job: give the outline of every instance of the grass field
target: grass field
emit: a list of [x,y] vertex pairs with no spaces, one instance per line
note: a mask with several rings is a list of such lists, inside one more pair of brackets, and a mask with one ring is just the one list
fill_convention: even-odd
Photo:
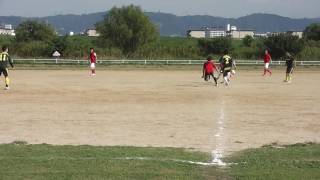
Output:
[[184,161],[210,162],[210,155],[205,153],[181,149],[167,148],[147,148],[125,147],[104,147],[82,146],[62,146],[40,145],[28,145],[18,142],[13,144],[0,145],[0,179],[109,179],[195,179],[199,180],[204,179],[212,180],[217,179],[266,179],[303,180],[320,179],[320,145],[314,144],[300,144],[289,146],[282,146],[272,145],[257,149],[253,149],[239,152],[225,159],[225,161],[232,164],[225,167],[208,166],[193,164]]

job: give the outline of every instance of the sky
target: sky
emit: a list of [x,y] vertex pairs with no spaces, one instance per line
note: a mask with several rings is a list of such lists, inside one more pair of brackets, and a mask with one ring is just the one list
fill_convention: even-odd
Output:
[[207,15],[231,18],[236,18],[255,13],[269,13],[294,18],[320,18],[320,13],[319,9],[320,5],[320,0],[129,0],[50,0],[0,0],[0,16],[12,16],[39,17],[63,14],[85,14],[97,12],[103,12],[108,10],[115,6],[119,7],[130,4],[139,5],[144,11],[151,12],[158,12],[169,13],[181,16],[188,15]]

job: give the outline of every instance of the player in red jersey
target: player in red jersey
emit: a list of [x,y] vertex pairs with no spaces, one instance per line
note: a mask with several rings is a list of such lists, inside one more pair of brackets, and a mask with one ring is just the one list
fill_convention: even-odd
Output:
[[207,63],[206,61],[203,65],[203,74],[202,79],[203,77],[205,81],[208,81],[210,78],[210,76],[214,79],[216,87],[217,86],[218,86],[217,82],[217,78],[214,76],[214,72],[218,70],[217,69],[214,63],[213,61],[212,63],[212,58],[210,55],[207,59]]
[[269,68],[270,63],[272,59],[270,54],[269,54],[268,50],[265,50],[264,61],[264,71],[263,76],[265,76],[267,72],[268,72],[271,77],[272,73]]
[[93,48],[90,48],[90,62],[91,76],[95,76],[96,74],[96,65],[97,57],[96,53],[95,53]]

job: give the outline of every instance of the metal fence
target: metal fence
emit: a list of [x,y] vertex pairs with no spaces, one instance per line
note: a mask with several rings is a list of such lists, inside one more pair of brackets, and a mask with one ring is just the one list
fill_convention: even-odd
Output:
[[[97,62],[98,64],[109,65],[200,65],[204,63],[204,60],[98,60]],[[63,59],[15,59],[13,63],[22,64],[66,64],[83,65],[88,65],[88,60]],[[261,60],[236,60],[236,64],[239,65],[261,65],[265,63]],[[296,61],[297,66],[320,66],[320,61]],[[271,65],[284,65],[286,61],[272,61]]]

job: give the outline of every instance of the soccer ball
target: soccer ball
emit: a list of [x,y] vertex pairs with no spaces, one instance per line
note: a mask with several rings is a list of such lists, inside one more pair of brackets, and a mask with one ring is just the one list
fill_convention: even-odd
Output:
[[231,74],[234,75],[236,74],[236,71],[235,70],[231,70]]

